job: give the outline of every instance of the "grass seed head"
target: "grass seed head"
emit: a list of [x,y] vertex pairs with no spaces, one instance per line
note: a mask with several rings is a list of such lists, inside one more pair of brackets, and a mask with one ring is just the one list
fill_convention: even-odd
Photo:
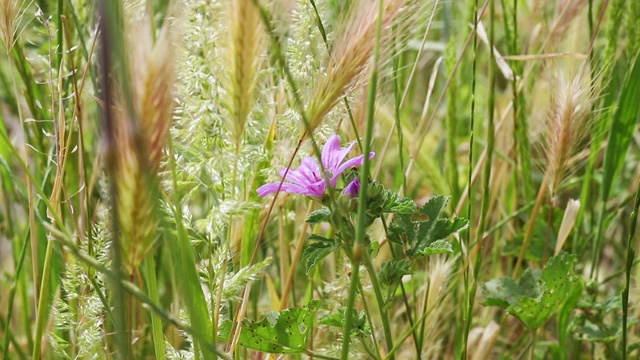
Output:
[[[156,203],[158,181],[157,175],[168,139],[173,111],[173,89],[175,81],[175,71],[174,28],[168,19],[154,44],[150,19],[145,17],[129,24],[129,56],[130,83],[134,113],[130,115],[121,108],[116,110],[116,137],[118,145],[117,158],[117,175],[115,179],[118,191],[118,215],[122,237],[122,246],[125,267],[132,273],[150,251],[157,237],[157,221],[154,215]],[[126,104],[125,99],[120,99],[120,104]]]
[[19,2],[18,0],[0,0],[0,38],[4,43],[8,51],[12,50],[18,22]]
[[260,68],[263,38],[262,21],[258,9],[252,0],[229,0],[229,36],[228,59],[230,66],[228,91],[231,114],[232,129],[237,147],[239,146],[254,100],[254,94],[258,80],[258,75]]
[[546,145],[547,160],[546,169],[547,183],[550,188],[550,193],[553,195],[569,170],[569,160],[583,142],[590,126],[589,122],[593,100],[593,86],[589,85],[579,74],[569,81],[561,76],[557,77],[558,85],[554,88],[558,90],[552,96],[552,106],[546,129]]
[[[350,94],[366,81],[376,42],[376,34],[378,11],[378,1],[361,0],[354,3],[337,28],[337,35],[324,76],[320,76],[317,82],[307,109],[307,114],[311,130],[315,130],[321,123],[326,115],[337,103]],[[392,48],[392,26],[402,23],[403,15],[411,14],[410,7],[414,3],[410,0],[385,0],[384,5],[380,43],[381,59],[388,57]]]

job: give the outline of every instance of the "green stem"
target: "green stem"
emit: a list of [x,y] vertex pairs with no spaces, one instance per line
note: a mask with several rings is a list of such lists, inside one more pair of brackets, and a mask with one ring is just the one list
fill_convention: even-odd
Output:
[[349,353],[350,337],[352,325],[353,317],[353,310],[357,291],[359,282],[359,264],[352,260],[352,269],[351,273],[349,290],[346,307],[345,316],[345,320],[343,332],[343,338],[341,356],[341,360],[347,360]]
[[38,300],[36,324],[36,334],[34,338],[34,345],[32,351],[32,359],[36,360],[40,359],[41,353],[41,347],[44,330],[47,320],[47,304],[50,297],[49,294],[51,270],[51,263],[53,256],[53,241],[50,239],[47,243],[45,259],[43,266],[43,272],[40,287],[40,296]]
[[637,227],[638,213],[640,206],[640,187],[637,189],[635,199],[634,208],[631,214],[631,217],[629,225],[629,233],[627,241],[626,258],[625,286],[622,293],[622,306],[623,310],[622,329],[622,360],[626,360],[628,351],[627,347],[628,331],[627,327],[629,304],[629,294],[631,278],[631,273],[634,262],[635,252],[633,245]]
[[[160,303],[157,281],[155,259],[153,254],[145,259],[144,264],[144,270],[145,282],[150,300],[157,304]],[[155,355],[155,359],[164,360],[165,358],[165,351],[164,338],[161,319],[155,314],[151,313],[151,328]]]
[[364,265],[368,272],[372,283],[372,287],[377,301],[384,332],[385,340],[387,347],[387,352],[394,348],[392,334],[387,312],[385,308],[385,303],[378,277],[376,272],[371,261],[369,254],[364,254]]
[[351,322],[352,321],[357,285],[355,282],[359,282],[358,274],[360,261],[365,252],[365,242],[367,199],[367,192],[371,162],[368,154],[370,153],[375,105],[375,100],[377,85],[377,71],[382,23],[382,19],[384,12],[384,0],[379,0],[376,29],[376,41],[374,45],[372,73],[368,86],[367,101],[367,112],[365,138],[363,150],[364,159],[360,176],[360,190],[359,194],[356,232],[356,236],[351,258],[352,264],[352,272],[350,290],[348,295],[347,306],[345,316],[345,325],[343,335],[343,343],[341,355],[341,360],[347,360],[349,353]]

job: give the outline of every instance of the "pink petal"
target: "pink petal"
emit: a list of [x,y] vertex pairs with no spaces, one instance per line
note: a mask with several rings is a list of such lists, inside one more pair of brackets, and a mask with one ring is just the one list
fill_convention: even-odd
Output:
[[340,164],[334,162],[333,155],[336,152],[341,150],[339,138],[337,135],[332,135],[327,141],[324,146],[322,152],[321,158],[324,168],[328,170],[336,167]]
[[[360,155],[348,160],[339,166],[333,174],[332,183],[333,184],[335,184],[335,182],[340,175],[348,168],[362,165],[362,164],[364,160],[364,155]],[[375,156],[375,152],[370,152],[369,157],[369,159],[371,159]]]
[[[305,187],[295,184],[289,183],[283,182],[279,192],[297,193],[296,194],[317,196],[318,189]],[[258,195],[260,197],[264,197],[272,193],[276,193],[280,185],[280,182],[275,182],[273,183],[269,183],[262,186],[257,189]],[[321,193],[319,197],[323,194]]]

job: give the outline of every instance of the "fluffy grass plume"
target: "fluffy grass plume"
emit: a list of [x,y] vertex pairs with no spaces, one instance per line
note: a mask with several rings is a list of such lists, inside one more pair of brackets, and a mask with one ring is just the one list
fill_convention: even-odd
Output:
[[[376,27],[378,11],[378,1],[358,0],[353,2],[346,15],[338,26],[336,31],[337,35],[325,73],[319,76],[314,88],[307,110],[309,124],[312,131],[320,125],[327,114],[338,102],[358,88],[366,80],[376,40]],[[380,58],[388,57],[392,49],[391,44],[394,35],[391,28],[410,16],[417,6],[412,0],[386,0],[384,4],[380,50],[385,53]]]
[[13,47],[15,34],[17,29],[19,6],[20,1],[16,0],[0,0],[0,37],[9,51]]
[[552,106],[546,128],[546,152],[547,156],[546,169],[546,181],[551,194],[553,195],[569,170],[570,164],[569,160],[575,153],[579,145],[583,144],[584,137],[588,132],[592,113],[593,93],[593,87],[587,83],[580,73],[571,79],[567,80],[562,76],[557,76],[556,92],[552,96]]

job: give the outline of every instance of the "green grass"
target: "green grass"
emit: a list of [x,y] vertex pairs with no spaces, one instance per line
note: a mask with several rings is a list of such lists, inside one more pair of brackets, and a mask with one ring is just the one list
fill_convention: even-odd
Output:
[[[373,359],[640,359],[640,273],[638,247],[640,80],[640,7],[635,0],[532,1],[338,0],[36,1],[0,0],[0,294],[0,359],[213,359],[276,358]],[[291,174],[307,155],[319,163],[318,178],[328,169],[322,146],[335,133],[343,144],[356,143],[345,159],[374,151],[375,157],[347,170],[318,198],[284,192],[259,198],[257,188],[281,180],[279,169]],[[559,255],[554,252],[563,218],[577,219]],[[353,178],[360,181],[359,194],[353,198],[342,191]],[[580,200],[579,209],[566,206],[570,200]]]

